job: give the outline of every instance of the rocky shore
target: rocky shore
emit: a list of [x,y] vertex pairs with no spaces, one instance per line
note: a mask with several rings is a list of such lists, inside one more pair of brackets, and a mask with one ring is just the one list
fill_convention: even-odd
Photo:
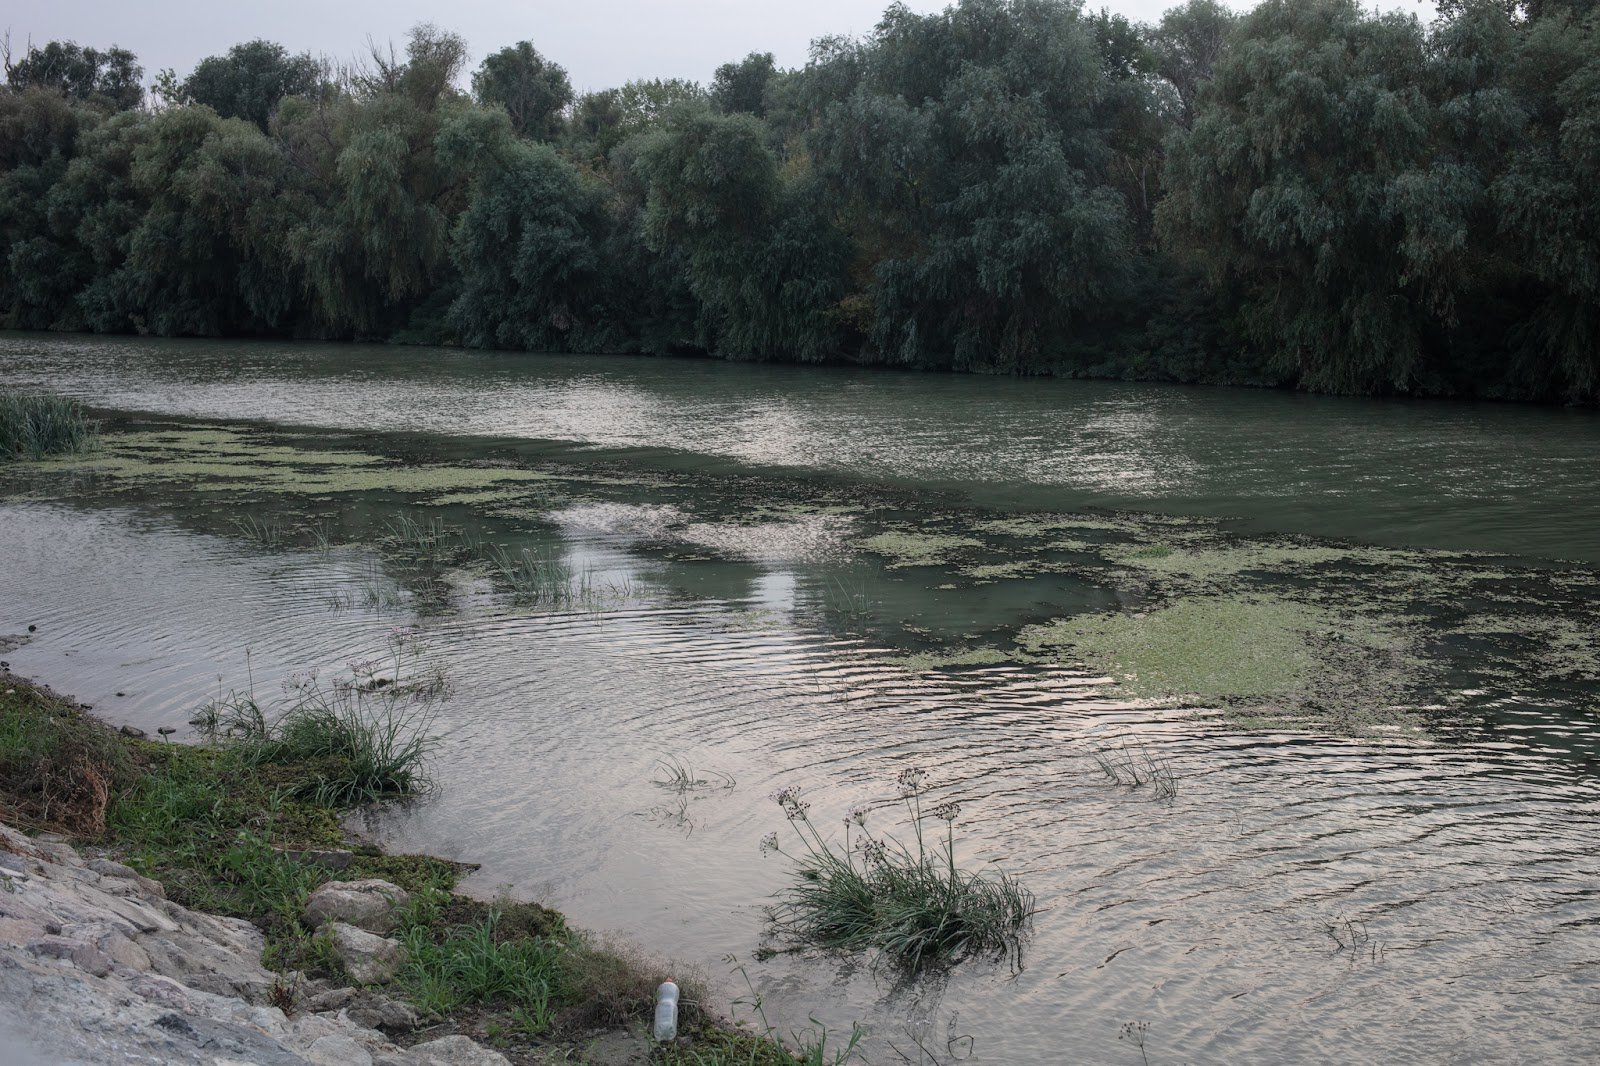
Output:
[[[381,1031],[416,1027],[416,1014],[403,1003],[360,987],[291,987],[294,980],[262,966],[263,935],[249,922],[197,913],[166,899],[162,886],[118,862],[80,852],[59,839],[31,839],[9,826],[0,825],[0,1029],[22,1064],[256,1064],[260,1066],[497,1066],[510,1063],[504,1055],[457,1034],[400,1047]],[[642,1044],[628,1057],[606,1056],[610,1062],[646,1061]],[[348,924],[334,923],[378,942],[393,943]],[[298,999],[298,1008],[288,1015],[278,1004]]]

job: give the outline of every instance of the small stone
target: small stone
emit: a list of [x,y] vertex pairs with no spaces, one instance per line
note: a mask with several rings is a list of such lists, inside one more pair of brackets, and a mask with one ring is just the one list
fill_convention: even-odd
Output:
[[393,931],[399,912],[409,904],[409,894],[397,885],[378,879],[365,879],[349,882],[327,882],[311,893],[305,908],[305,918],[308,925],[316,927],[330,921],[351,925],[379,935]]
[[357,989],[349,987],[341,987],[318,993],[307,998],[302,1004],[303,1010],[312,1013],[335,1012],[349,1005],[356,997]]
[[134,880],[139,876],[135,870],[125,865],[106,858],[98,858],[87,862],[87,868],[92,871],[108,877],[119,878]]
[[144,739],[148,736],[145,731],[137,727],[130,725],[124,725],[118,730],[121,735],[135,739]]
[[456,1034],[412,1046],[402,1061],[411,1066],[510,1066],[510,1062],[504,1055],[483,1047],[467,1037]]
[[329,937],[332,948],[352,980],[360,984],[384,984],[394,979],[405,960],[404,950],[398,942],[341,922],[335,922],[331,925]]
[[328,1035],[316,1040],[303,1054],[307,1060],[320,1066],[372,1066],[372,1059],[370,1054],[350,1037],[343,1035]]
[[344,849],[329,849],[311,848],[305,849],[273,848],[287,859],[305,865],[312,865],[333,871],[343,870],[353,862],[354,852]]

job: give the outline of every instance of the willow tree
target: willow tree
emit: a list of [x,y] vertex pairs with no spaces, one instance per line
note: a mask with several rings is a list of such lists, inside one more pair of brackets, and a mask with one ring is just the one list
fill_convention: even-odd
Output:
[[517,134],[539,140],[554,140],[563,129],[563,112],[572,101],[573,93],[565,68],[547,60],[528,40],[502,49],[486,57],[472,78],[473,93],[480,105],[504,107]]
[[64,177],[85,126],[94,124],[94,116],[81,113],[59,94],[42,88],[0,94],[0,250],[0,324],[10,328],[44,329],[63,322],[63,314],[83,279],[74,270],[76,244],[65,219],[52,220],[49,211],[50,192]]
[[731,358],[819,361],[838,357],[840,324],[836,314],[849,249],[818,203],[822,188],[803,175],[783,176],[760,123],[747,114],[722,115],[703,109],[680,111],[669,124],[641,141],[633,168],[649,192],[642,223],[645,240],[658,254],[675,245],[685,250],[688,287],[702,303],[706,316],[703,344]]
[[905,364],[1016,371],[1045,370],[1085,322],[1120,291],[1132,253],[1126,200],[1107,185],[1107,127],[1113,125],[1104,57],[1073,4],[1046,0],[965,0],[939,14],[922,16],[895,4],[868,40],[823,42],[808,73],[816,118],[809,141],[815,165],[857,246],[852,276],[858,291],[846,301],[867,327],[872,358]]
[[1412,15],[1368,15],[1352,0],[1267,0],[1245,17],[1217,65],[1190,130],[1169,143],[1166,196],[1157,213],[1167,246],[1201,264],[1214,284],[1233,293],[1248,331],[1276,366],[1309,388],[1349,393],[1436,387],[1437,309],[1449,301],[1456,282],[1451,259],[1431,252],[1465,233],[1459,171],[1437,166],[1435,113],[1423,91],[1428,74],[1423,30]]
[[504,117],[497,124],[473,117],[441,133],[441,148],[458,157],[477,158],[468,206],[455,225],[451,250],[460,278],[460,291],[449,309],[449,321],[462,341],[470,346],[541,350],[614,350],[624,343],[626,309],[613,305],[602,251],[609,225],[604,187],[559,156],[552,147],[515,140]]
[[312,192],[305,211],[287,235],[288,252],[301,270],[323,333],[336,336],[386,339],[405,327],[426,303],[441,315],[454,279],[448,247],[451,223],[464,204],[469,177],[436,150],[435,139],[448,117],[471,104],[452,88],[466,54],[460,39],[425,26],[412,30],[406,62],[375,58],[373,67],[357,82],[358,93],[331,100],[290,98],[279,111],[278,134],[290,159],[306,176]]
[[259,39],[232,46],[225,55],[203,58],[181,85],[177,96],[181,102],[208,106],[223,118],[237,117],[251,122],[264,132],[282,100],[289,96],[314,94],[323,88],[322,66],[308,53],[291,54],[282,45]]

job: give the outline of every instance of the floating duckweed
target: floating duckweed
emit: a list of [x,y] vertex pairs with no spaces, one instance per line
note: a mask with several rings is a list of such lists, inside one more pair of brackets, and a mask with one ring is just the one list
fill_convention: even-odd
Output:
[[69,469],[139,486],[163,482],[183,482],[199,492],[261,491],[318,496],[379,490],[418,495],[455,494],[511,483],[549,480],[550,475],[536,471],[498,467],[439,464],[404,465],[360,451],[314,450],[254,441],[244,433],[208,427],[108,435],[104,450],[87,458],[48,460],[29,465],[38,470]]
[[1070,652],[1112,677],[1126,695],[1143,698],[1182,697],[1227,704],[1279,701],[1284,716],[1297,717],[1316,708],[1339,710],[1334,703],[1389,702],[1380,694],[1411,661],[1400,654],[1406,644],[1399,636],[1371,622],[1273,596],[1194,597],[1142,614],[1111,614],[1063,619],[1023,629],[1018,642],[1027,653],[1057,656]]
[[996,648],[985,647],[981,648],[955,649],[940,652],[933,651],[914,653],[900,658],[898,662],[908,670],[920,672],[961,667],[998,665],[1016,661],[1016,656]]
[[859,548],[890,558],[889,568],[937,565],[946,561],[950,553],[966,548],[981,547],[981,542],[972,538],[945,534],[915,533],[904,531],[890,531],[871,536],[856,543]]

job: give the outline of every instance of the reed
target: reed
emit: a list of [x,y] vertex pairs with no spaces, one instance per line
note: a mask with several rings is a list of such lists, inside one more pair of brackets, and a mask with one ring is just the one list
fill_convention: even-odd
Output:
[[52,455],[69,454],[90,450],[98,444],[99,432],[98,423],[87,418],[81,403],[64,397],[41,394],[20,393],[0,395],[0,459],[37,459]]

